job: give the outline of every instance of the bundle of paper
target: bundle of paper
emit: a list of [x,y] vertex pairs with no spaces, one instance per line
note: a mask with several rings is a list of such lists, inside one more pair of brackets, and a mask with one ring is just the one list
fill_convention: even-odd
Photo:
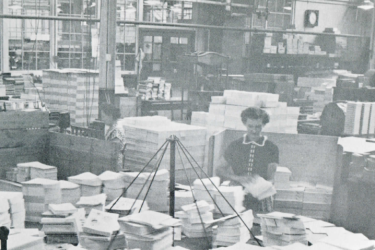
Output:
[[292,172],[286,167],[284,167],[278,166],[274,177],[274,184],[276,189],[283,189],[290,188],[290,183],[289,183]]
[[49,204],[48,207],[51,212],[56,215],[70,215],[76,212],[77,212],[77,208],[73,205],[70,203],[62,203],[60,204]]
[[310,217],[317,219],[327,220],[330,218],[330,214],[332,194],[332,188],[322,188],[318,187],[312,188],[306,188],[304,192],[303,206],[302,211],[302,215]]
[[213,200],[218,193],[217,188],[219,187],[220,183],[220,178],[218,177],[210,177],[212,178],[196,179],[193,183],[194,187],[193,189],[194,195],[196,200],[204,200],[211,204],[215,204]]
[[4,197],[1,197],[0,195],[0,226],[5,226],[8,228],[10,228],[11,224],[11,218],[9,212],[10,207],[9,204],[8,200]]
[[[234,212],[232,208],[233,207],[237,212],[241,212],[245,209],[243,205],[244,197],[244,192],[242,187],[240,186],[220,186],[219,189],[221,193],[222,194],[217,194],[215,197],[216,202],[222,213],[227,214],[233,214]],[[219,210],[216,206],[214,211],[219,212]]]
[[81,192],[81,196],[89,196],[96,195],[101,193],[102,182],[98,176],[89,172],[87,172],[74,176],[72,176],[68,177],[68,181],[75,183],[79,185],[80,185]]
[[362,103],[360,102],[347,102],[347,106],[345,118],[344,129],[344,134],[353,135],[358,135],[360,132],[361,115],[362,109]]
[[106,237],[110,238],[114,233],[119,231],[120,230],[120,226],[118,222],[119,215],[118,214],[110,213],[105,212],[93,209],[92,209],[84,224],[82,228],[84,233],[88,234],[92,234]]
[[175,216],[181,219],[182,223],[182,231],[187,237],[192,238],[211,236],[212,232],[212,228],[209,228],[209,225],[204,223],[211,222],[213,219],[213,215],[211,211],[214,209],[214,206],[203,200],[187,205],[181,207],[182,211],[176,213]]
[[180,224],[180,220],[174,219],[170,216],[162,213],[151,211],[145,211],[140,213],[120,218],[119,221],[121,229],[125,234],[128,248],[138,248],[144,250],[159,250],[170,248],[173,242],[172,231],[171,227]]
[[67,234],[73,234],[77,235],[77,224],[79,223],[75,216],[70,215],[65,218],[63,218],[43,217],[41,220],[42,227],[42,231],[47,235],[51,234],[55,235],[62,234],[62,235]]
[[57,169],[56,167],[43,164],[37,161],[34,162],[18,163],[17,166],[18,171],[17,176],[17,182],[22,182],[33,179],[38,178],[43,178],[48,179],[57,180]]
[[100,195],[86,196],[82,196],[78,202],[76,204],[77,207],[86,209],[85,210],[85,213],[88,214],[92,211],[90,210],[96,209],[94,210],[104,211],[104,208],[106,199],[106,195],[104,194],[98,194]]
[[253,197],[259,199],[257,200],[261,200],[276,194],[276,190],[272,184],[272,183],[259,176],[255,176],[250,183],[249,183],[244,186],[245,190],[244,188],[245,193],[250,193]]
[[47,179],[38,178],[22,183],[23,196],[25,200],[26,216],[25,220],[32,222],[40,222],[41,216],[42,213],[48,210],[48,204],[57,204],[61,203],[61,193],[60,184],[58,181]]
[[98,176],[101,180],[103,184],[103,191],[107,196],[107,200],[111,201],[115,199],[120,196],[123,192],[123,190],[126,186],[126,184],[123,179],[122,174],[111,171],[106,171],[104,172]]
[[6,206],[4,199],[6,199],[8,204],[9,204],[9,209],[8,211],[10,215],[11,221],[11,225],[9,225],[13,228],[24,228],[25,226],[25,219],[26,215],[25,206],[25,202],[23,198],[23,194],[20,192],[9,192],[1,191],[0,194],[0,199],[4,201],[0,203],[3,205],[0,205],[1,209],[0,210],[4,210]]
[[279,212],[274,212],[267,214],[261,214],[257,215],[261,218],[261,227],[264,245],[269,246],[273,245],[284,246],[297,242],[307,245],[306,233],[305,228],[303,222],[299,218],[292,214],[283,213]]
[[253,214],[251,209],[240,214],[241,218],[246,223],[246,227],[243,223],[239,217],[233,215],[231,216],[227,216],[228,219],[222,218],[226,220],[220,222],[214,227],[213,232],[213,236],[212,245],[213,247],[224,246],[228,246],[233,245],[239,242],[247,242],[250,238],[250,234],[249,229],[251,229],[253,224],[253,218],[254,220]]
[[43,239],[44,238],[39,235],[39,231],[36,229],[11,229],[8,238],[7,245],[7,249],[10,250],[33,250],[37,249],[39,250],[43,250],[45,249],[45,245]]
[[[120,232],[116,235],[117,236],[113,235],[110,237],[106,237],[102,236],[83,233],[82,232],[79,236],[79,242],[81,246],[85,249],[96,250],[101,250],[106,249],[110,250],[121,249],[125,249],[126,243],[124,234]],[[110,244],[111,244],[111,248],[108,248]]]
[[136,200],[132,198],[129,198],[121,197],[118,201],[114,200],[105,207],[105,208],[107,212],[116,213],[120,215],[118,216],[126,216],[130,214],[137,213],[141,210],[142,211],[150,210],[149,209],[147,201],[144,202],[142,207],[142,204],[143,200]]
[[64,203],[69,203],[76,204],[79,200],[81,196],[81,192],[80,187],[79,185],[72,182],[66,181],[64,180],[60,180],[61,196],[61,202]]
[[277,211],[287,213],[291,213],[297,215],[302,215],[302,211],[304,194],[305,187],[300,187],[294,183],[290,182],[291,183],[291,187],[286,189],[278,189],[277,187],[277,193],[275,194],[274,205],[274,210]]
[[176,211],[180,211],[182,206],[184,206],[190,204],[194,202],[193,196],[191,191],[179,190],[180,191],[175,191],[175,209]]

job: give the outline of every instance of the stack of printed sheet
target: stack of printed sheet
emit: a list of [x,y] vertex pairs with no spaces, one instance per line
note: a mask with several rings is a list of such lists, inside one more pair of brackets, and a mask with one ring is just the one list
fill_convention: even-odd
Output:
[[104,211],[105,204],[106,200],[106,194],[102,193],[102,194],[90,196],[82,196],[78,202],[76,204],[77,207],[80,208],[84,208],[85,210],[85,214],[87,215],[94,209],[100,211]]
[[23,194],[20,192],[11,192],[1,191],[0,194],[0,210],[3,210],[0,213],[1,222],[0,223],[3,226],[8,226],[9,224],[7,219],[9,218],[6,214],[5,216],[5,209],[7,208],[7,204],[9,204],[9,208],[6,212],[9,213],[11,222],[10,225],[13,228],[24,228],[25,226],[25,216],[26,218],[25,202],[23,198]]
[[81,192],[81,196],[89,196],[96,195],[101,193],[102,183],[102,182],[98,176],[92,173],[88,172],[85,172],[78,175],[68,177],[68,181],[75,183],[79,185],[80,185]]
[[78,184],[71,182],[63,180],[60,180],[61,196],[61,203],[69,203],[76,204],[79,200],[81,196],[81,192],[80,187]]
[[114,200],[105,207],[105,208],[107,212],[116,213],[120,215],[118,216],[126,216],[130,214],[137,213],[141,212],[139,211],[144,211],[149,210],[148,204],[147,201],[140,200],[136,200],[132,198],[121,197],[121,198]]
[[196,179],[193,183],[193,189],[194,195],[196,200],[203,200],[209,203],[210,204],[214,204],[214,200],[216,195],[219,194],[217,190],[220,184],[220,178],[218,177],[212,177],[210,178]]
[[48,179],[57,180],[57,168],[53,166],[50,166],[36,161],[34,162],[18,163],[17,166],[17,182],[22,182],[30,180],[37,178],[43,178]]
[[126,186],[126,184],[123,180],[123,178],[121,174],[116,172],[110,171],[106,171],[104,172],[98,176],[102,182],[103,184],[103,194],[104,192],[107,196],[107,201],[112,201],[116,199],[121,196]]
[[221,193],[222,194],[219,193],[215,195],[215,200],[218,207],[215,207],[215,212],[220,212],[220,211],[225,214],[232,214],[234,213],[233,209],[234,209],[238,212],[241,212],[245,210],[245,208],[243,205],[245,194],[243,190],[242,186],[220,186],[219,189]]

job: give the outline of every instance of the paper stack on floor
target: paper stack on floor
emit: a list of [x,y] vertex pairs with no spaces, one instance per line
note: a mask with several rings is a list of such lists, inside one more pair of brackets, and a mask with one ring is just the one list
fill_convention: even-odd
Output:
[[127,243],[127,247],[130,249],[155,250],[162,250],[167,249],[171,247],[173,243],[173,232],[171,227],[180,224],[179,220],[174,219],[170,216],[165,214],[152,211],[146,211],[140,213],[120,218],[119,221],[121,229],[125,234]]
[[45,244],[43,240],[44,237],[39,235],[39,230],[37,229],[11,229],[9,233],[7,244],[7,249],[10,250],[44,250],[45,248]]
[[213,236],[212,245],[213,247],[222,246],[228,246],[233,245],[239,242],[243,242],[243,243],[247,242],[250,238],[250,234],[249,229],[251,229],[253,224],[253,218],[254,220],[253,214],[251,209],[240,214],[241,218],[246,223],[246,227],[243,223],[240,218],[235,215],[228,216],[223,218],[222,217],[223,221],[219,222],[217,226],[214,227],[213,232]]
[[37,178],[43,178],[48,179],[57,180],[57,168],[53,166],[46,165],[36,161],[34,162],[18,163],[17,166],[18,171],[17,176],[17,182],[22,182],[30,180]]
[[315,186],[317,187],[312,188],[306,187],[304,193],[302,215],[316,219],[324,220],[328,220],[330,217],[333,188],[320,185]]
[[[375,249],[374,244],[375,246],[375,242],[370,240],[365,236],[362,234],[358,233],[354,233],[346,231],[345,233],[331,235],[322,239],[318,241],[318,245],[322,243],[336,248],[342,250],[371,250]],[[313,249],[317,249],[319,248],[315,248]]]
[[274,177],[274,185],[276,189],[283,189],[290,188],[290,183],[289,183],[292,172],[286,167],[278,166]]
[[193,183],[193,190],[195,198],[197,201],[202,200],[204,200],[210,204],[214,204],[213,200],[218,193],[217,188],[219,187],[220,183],[220,178],[218,177],[211,177],[210,179],[206,178],[202,179],[196,179]]
[[[242,186],[220,186],[219,189],[221,193],[222,194],[219,193],[215,195],[215,200],[220,210],[216,207],[215,208],[215,212],[220,212],[220,211],[225,214],[233,214],[234,212],[232,208],[230,207],[232,206],[237,212],[241,212],[245,210],[245,208],[243,205],[245,194],[243,190]],[[231,205],[231,206],[227,203],[227,200]],[[223,197],[224,195],[225,199]]]
[[11,219],[10,214],[9,212],[10,208],[8,200],[4,197],[1,197],[0,195],[0,226],[4,226],[8,228],[10,228],[11,224]]
[[68,181],[75,183],[79,185],[80,185],[81,192],[81,196],[89,196],[96,195],[101,193],[102,183],[102,182],[98,176],[89,172],[84,172],[84,173],[74,176],[72,176],[68,177]]
[[106,198],[106,194],[103,194],[102,192],[102,194],[90,196],[82,196],[80,199],[76,204],[77,207],[80,208],[84,208],[85,210],[86,215],[90,213],[93,209],[101,211],[104,211],[105,204]]
[[[202,200],[182,207],[182,211],[176,213],[175,216],[181,219],[182,225],[182,231],[187,237],[192,238],[196,238],[210,236],[212,235],[212,228],[208,227],[209,226],[201,223],[211,222],[213,219],[213,215],[211,211],[214,210],[214,205],[210,205],[210,204],[203,200]],[[199,213],[198,211],[199,208]]]
[[277,189],[277,193],[275,194],[274,203],[274,211],[277,211],[287,213],[291,213],[297,215],[302,215],[302,211],[304,194],[305,187],[301,187],[296,183],[291,183],[289,188],[283,188]]
[[[13,228],[24,228],[25,226],[25,216],[26,218],[25,202],[23,198],[23,194],[20,192],[9,192],[1,191],[0,194],[0,199],[6,199],[9,204],[9,212],[11,220],[11,225],[9,225]],[[5,206],[7,205],[5,204],[0,204],[0,207]]]
[[110,171],[106,171],[99,175],[99,177],[103,184],[103,191],[107,196],[107,200],[110,201],[117,199],[123,193],[125,186],[126,188],[126,184],[123,180],[122,174],[116,172]]
[[60,185],[59,181],[52,180],[48,179],[37,178],[32,180],[22,183],[22,188],[23,196],[25,200],[26,216],[26,221],[35,222],[40,222],[42,213],[48,210],[48,204],[57,204],[61,203],[61,192]]
[[268,214],[258,214],[261,219],[261,227],[264,245],[269,246],[273,245],[284,246],[297,242],[307,245],[306,233],[305,228],[303,222],[299,218],[292,214],[283,213],[279,212],[273,212]]
[[150,209],[146,200],[143,204],[143,200],[136,200],[132,198],[129,198],[121,197],[118,201],[114,200],[105,207],[105,208],[107,212],[116,213],[120,215],[118,216],[126,216],[130,214],[137,213],[141,212],[139,211],[145,211]]
[[[120,226],[118,222],[119,215],[117,214],[100,211],[93,209],[90,213],[85,222],[82,228],[83,232],[79,235],[80,243],[84,248],[92,250],[98,250],[107,249],[109,245],[111,240],[115,238],[115,239],[110,249],[121,249],[125,248],[125,239],[124,234],[118,233],[120,229]],[[116,233],[118,235],[115,237]]]
[[191,191],[181,190],[177,191],[175,191],[175,209],[176,211],[180,211],[182,206],[190,204],[194,202],[193,196]]
[[[125,196],[129,198],[137,198],[143,200],[149,188],[149,191],[147,195],[146,200],[150,209],[156,211],[162,212],[169,211],[169,171],[165,169],[162,169],[157,171],[157,172],[151,186],[150,185],[155,172],[150,173],[148,172],[144,172],[140,174],[129,188],[129,185],[134,179],[138,174],[138,172],[128,172],[122,173],[123,179],[125,183],[125,187],[127,188]],[[143,185],[145,187],[142,189]]]
[[76,204],[79,200],[81,196],[81,192],[80,187],[78,184],[71,182],[63,180],[60,180],[61,195],[62,195],[61,199],[61,203],[69,203]]

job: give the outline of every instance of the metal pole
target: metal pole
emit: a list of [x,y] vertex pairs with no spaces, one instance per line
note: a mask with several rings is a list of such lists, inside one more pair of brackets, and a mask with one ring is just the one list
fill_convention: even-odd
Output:
[[169,214],[174,218],[175,206],[175,148],[177,139],[176,136],[173,135],[168,139],[170,143],[170,184],[169,188],[170,192],[170,198],[169,196],[170,202]]

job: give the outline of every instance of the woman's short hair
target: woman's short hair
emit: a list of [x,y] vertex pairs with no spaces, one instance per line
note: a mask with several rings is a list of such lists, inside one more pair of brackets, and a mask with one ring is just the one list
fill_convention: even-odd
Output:
[[111,104],[107,103],[101,103],[99,107],[99,110],[104,112],[107,115],[111,115],[114,120],[120,119],[121,115],[120,109]]
[[247,122],[247,119],[251,119],[256,120],[260,119],[262,120],[262,124],[265,125],[270,122],[270,118],[267,112],[259,108],[254,107],[250,107],[242,111],[241,115],[241,119],[244,124]]

